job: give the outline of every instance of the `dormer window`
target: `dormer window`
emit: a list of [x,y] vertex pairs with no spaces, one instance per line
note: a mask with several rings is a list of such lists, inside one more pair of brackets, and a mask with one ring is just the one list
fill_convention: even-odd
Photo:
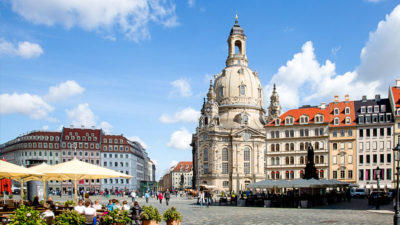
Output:
[[379,111],[379,107],[380,106],[376,105],[374,107],[374,113],[378,113]]
[[346,115],[350,114],[350,107],[346,107],[345,110],[345,114],[348,114]]
[[275,125],[278,126],[280,125],[281,121],[280,119],[276,119]]
[[350,117],[346,117],[345,120],[345,124],[350,124],[351,122],[351,118]]
[[243,116],[242,114],[242,124],[245,125],[243,124],[248,124],[248,116],[244,114]]
[[386,105],[381,105],[381,112],[385,113],[386,111]]
[[292,117],[288,117],[286,118],[285,119],[285,125],[292,125],[294,122],[294,118]]
[[335,108],[334,111],[334,115],[339,115],[339,108]]
[[241,84],[240,87],[240,95],[243,96],[245,95],[246,90],[246,86],[243,84]]
[[323,115],[316,115],[314,121],[316,123],[323,123],[324,118]]
[[362,106],[361,109],[361,113],[366,113],[366,110],[365,106]]
[[372,106],[368,106],[368,113],[372,113]]
[[339,118],[337,117],[335,118],[334,119],[334,125],[339,125]]
[[363,124],[364,122],[364,116],[360,115],[358,118],[358,122],[359,124]]
[[300,119],[300,124],[308,124],[309,118],[308,116],[301,116]]

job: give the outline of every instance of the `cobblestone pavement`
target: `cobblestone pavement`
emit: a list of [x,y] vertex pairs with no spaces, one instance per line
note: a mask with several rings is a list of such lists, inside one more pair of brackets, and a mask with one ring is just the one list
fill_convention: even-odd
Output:
[[[317,208],[304,209],[286,208],[239,207],[235,206],[211,206],[209,207],[196,205],[194,199],[180,198],[173,197],[170,202],[167,208],[164,198],[162,205],[155,199],[150,199],[149,204],[146,204],[144,198],[138,198],[140,205],[152,205],[158,209],[162,213],[169,207],[174,206],[180,211],[183,217],[182,225],[204,225],[208,224],[215,225],[226,225],[241,224],[245,225],[284,224],[364,224],[393,224],[393,214],[391,211],[391,205],[386,205],[381,207],[380,214],[373,211],[374,207],[367,205],[367,199],[354,199],[350,202],[345,202]],[[102,197],[92,196],[92,200],[98,199],[103,203],[109,202],[107,198]],[[54,197],[54,201],[64,201],[71,198],[64,196],[62,198]],[[116,199],[131,201],[130,197],[118,198]],[[161,222],[162,225],[167,223]]]

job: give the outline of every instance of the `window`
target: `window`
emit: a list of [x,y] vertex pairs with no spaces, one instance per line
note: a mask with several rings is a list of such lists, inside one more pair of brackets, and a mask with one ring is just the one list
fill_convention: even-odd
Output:
[[300,131],[300,137],[303,137],[304,135],[304,130],[302,128]]
[[352,164],[353,162],[353,156],[352,155],[348,155],[348,164]]
[[370,164],[370,155],[366,155],[366,163],[369,164]]
[[339,108],[335,108],[334,111],[334,115],[338,115],[339,113]]
[[373,163],[376,164],[377,162],[377,155],[375,153],[373,156]]
[[208,174],[208,162],[205,162],[203,165],[203,172],[204,174]]
[[244,84],[241,84],[240,87],[240,95],[243,95],[241,96],[245,95],[245,91],[246,87]]
[[342,170],[340,172],[340,179],[345,179],[345,172],[346,171]]
[[392,170],[393,169],[390,168],[386,169],[386,176],[387,180],[391,180],[392,178]]
[[377,123],[378,121],[378,116],[377,115],[373,115],[372,117],[372,121],[373,123]]
[[294,130],[290,130],[290,137],[294,137]]
[[378,113],[379,111],[379,107],[380,106],[376,105],[374,107],[374,113]]
[[333,156],[332,162],[333,164],[337,164],[337,156]]
[[364,116],[362,115],[361,114],[358,118],[358,122],[359,124],[363,124],[364,122]]
[[373,143],[373,150],[377,150],[377,142],[375,140]]
[[342,129],[340,131],[340,136],[343,137],[345,136],[345,131],[346,130]]
[[300,164],[304,164],[305,163],[304,158],[302,155],[300,158]]
[[339,125],[339,118],[335,117],[337,118],[334,118],[334,125]]
[[203,159],[204,161],[208,161],[208,149],[207,148],[203,150]]
[[380,150],[384,150],[384,141],[380,141]]
[[352,179],[353,177],[353,171],[352,170],[348,170],[348,179]]
[[370,169],[366,169],[365,172],[365,176],[366,180],[370,180],[371,178],[370,174],[371,176]]
[[369,137],[370,137],[370,129],[366,129],[366,136]]
[[289,130],[286,130],[285,132],[285,136],[286,138],[290,137],[289,132]]
[[346,117],[345,122],[345,124],[350,124],[351,122],[351,118],[350,117]]
[[228,187],[229,185],[229,181],[223,181],[223,187]]
[[362,106],[361,109],[361,113],[365,113],[366,111],[366,110],[365,106]]
[[350,114],[350,107],[346,107],[345,110],[345,114]]
[[338,143],[333,143],[333,149],[336,150],[338,149],[337,144]]
[[228,162],[222,162],[222,174],[228,174]]
[[359,164],[363,164],[364,159],[363,161],[364,158],[363,155],[359,155]]
[[337,171],[333,171],[333,179],[337,179]]
[[362,181],[364,180],[364,170],[360,169],[359,172],[359,180]]
[[250,161],[250,150],[247,146],[244,150],[244,161]]
[[387,163],[391,163],[391,154],[389,154],[391,153],[387,154],[387,160],[386,158]]
[[380,163],[384,163],[385,155],[384,154],[380,154]]
[[250,174],[250,162],[245,162],[244,165],[244,173],[246,174]]
[[377,132],[378,134],[377,129],[378,128],[374,128],[373,131],[373,136],[376,137],[377,137]]
[[271,133],[271,137],[272,139],[275,138],[275,132],[273,131],[269,132]]
[[107,167],[107,162],[105,162],[104,161],[103,166]]
[[367,111],[368,109],[368,113],[372,113],[372,106],[368,106]]
[[364,135],[364,131],[365,130],[361,129],[359,131],[359,137],[363,137]]
[[387,128],[387,136],[391,136],[392,135],[391,132],[391,128]]
[[333,130],[333,137],[337,137],[337,130]]
[[371,123],[371,116],[370,115],[366,115],[365,118],[365,123]]

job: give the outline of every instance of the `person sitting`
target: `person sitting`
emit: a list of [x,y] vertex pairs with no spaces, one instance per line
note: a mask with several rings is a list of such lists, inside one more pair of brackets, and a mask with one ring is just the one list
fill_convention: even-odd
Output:
[[113,210],[117,209],[120,210],[122,209],[122,207],[119,202],[119,200],[115,200],[114,207],[113,205]]
[[122,210],[129,211],[131,207],[130,206],[127,202],[126,200],[123,201]]
[[52,201],[52,197],[48,197],[48,199],[46,203],[50,206],[50,208],[54,210],[55,209],[55,205],[53,199]]
[[78,201],[78,205],[74,207],[74,210],[78,212],[78,214],[82,214],[84,213],[84,209],[85,207],[83,206],[83,202],[81,199]]
[[35,196],[33,201],[32,206],[40,206],[39,199],[39,197],[37,196]]
[[46,222],[46,224],[52,224],[53,220],[55,217],[54,213],[50,210],[50,205],[46,204],[44,206],[45,210],[41,215],[41,216]]
[[100,205],[99,200],[95,200],[95,204],[92,205],[93,208],[97,210],[101,210],[102,209],[102,205]]
[[136,202],[135,200],[134,205],[131,209],[132,223],[133,221],[135,225],[139,225],[140,216],[142,212],[142,210],[137,201]]
[[106,208],[110,211],[114,210],[113,209],[114,204],[113,200],[110,199],[108,205],[107,203]]
[[83,216],[84,215],[86,220],[86,224],[94,224],[93,218],[96,217],[96,209],[95,209],[91,207],[91,204],[88,200],[87,202],[86,200],[85,205],[83,212]]

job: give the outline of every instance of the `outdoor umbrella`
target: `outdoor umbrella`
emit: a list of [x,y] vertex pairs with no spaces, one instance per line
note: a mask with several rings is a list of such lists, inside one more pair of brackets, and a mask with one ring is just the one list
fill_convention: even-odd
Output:
[[255,183],[250,184],[246,187],[251,188],[272,188],[276,187],[276,181],[267,179],[267,180],[260,181]]
[[74,201],[77,202],[77,182],[82,179],[92,179],[113,178],[120,177],[128,179],[132,176],[99,166],[84,162],[81,161],[75,158],[75,159],[49,167],[48,169],[44,169],[42,173],[44,173],[49,180],[74,180],[74,195],[75,193]]
[[19,181],[21,184],[21,203],[23,200],[23,194],[24,196],[23,188],[23,184],[26,178],[31,177],[31,178],[37,176],[37,177],[42,176],[43,176],[43,174],[38,172],[33,171],[21,166],[1,160],[0,161],[0,178],[7,178]]
[[[43,182],[44,191],[43,195],[45,202],[47,199],[46,186],[46,182],[50,180],[62,180],[60,179],[51,179],[47,176],[44,174],[41,176],[34,176],[26,178],[25,180],[39,180]],[[41,164],[28,168],[30,170],[36,172],[43,173],[47,171],[50,171],[52,166],[45,163],[41,163]]]

